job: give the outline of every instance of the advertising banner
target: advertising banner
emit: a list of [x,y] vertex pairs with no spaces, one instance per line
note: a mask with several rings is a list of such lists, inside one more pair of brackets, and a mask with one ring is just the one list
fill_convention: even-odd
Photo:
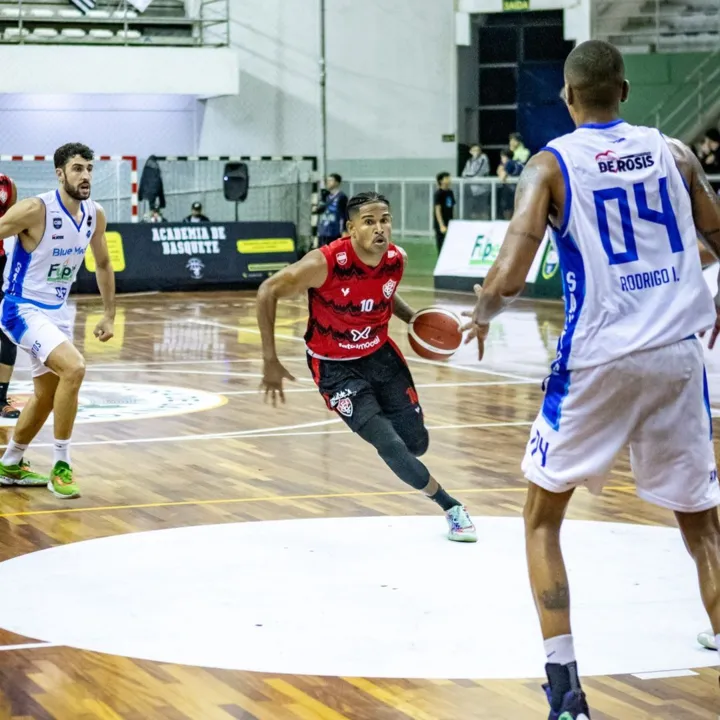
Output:
[[[256,287],[268,276],[297,260],[295,226],[291,223],[258,222],[234,223],[203,223],[109,224],[106,235],[111,258],[115,272],[118,292],[187,290],[218,287]],[[79,273],[75,289],[79,292],[98,292],[94,275],[96,267],[93,252],[89,249]]]
[[[505,221],[452,221],[434,272],[434,282],[436,287],[441,289],[470,290],[476,282],[481,284],[498,255],[505,238],[509,222]],[[545,297],[562,297],[562,292],[558,257],[548,229],[526,278],[527,285],[526,294],[535,294]]]

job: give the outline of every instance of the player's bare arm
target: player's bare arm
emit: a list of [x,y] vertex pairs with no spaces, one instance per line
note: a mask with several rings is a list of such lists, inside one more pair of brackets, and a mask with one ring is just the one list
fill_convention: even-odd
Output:
[[264,366],[261,387],[265,392],[265,397],[270,396],[275,407],[278,394],[283,404],[285,400],[282,384],[283,379],[294,380],[293,376],[279,361],[274,337],[277,301],[281,298],[289,298],[307,291],[312,288],[319,288],[326,282],[328,272],[327,263],[324,255],[319,250],[313,250],[300,260],[267,279],[259,288],[256,303],[257,320],[261,334]]
[[466,315],[473,319],[462,329],[470,331],[465,342],[477,339],[480,360],[484,353],[484,341],[487,336],[490,321],[507,307],[522,292],[527,274],[545,235],[548,217],[551,213],[553,206],[559,206],[558,198],[562,184],[559,167],[552,153],[541,152],[530,160],[520,177],[516,192],[514,214],[499,253],[482,287],[476,285],[475,290],[478,297],[475,309]]
[[45,204],[38,198],[28,198],[13,205],[0,220],[0,240],[15,236],[19,237],[23,247],[26,251],[31,252],[36,248],[42,238],[45,220]]
[[[704,171],[699,161],[689,148],[678,140],[668,138],[668,145],[675,159],[677,165],[690,191],[694,222],[699,236],[705,247],[715,258],[720,259],[720,199],[710,184]],[[720,289],[715,299],[717,318],[707,346],[712,350],[720,332]],[[701,263],[704,255],[701,251]]]
[[[394,295],[394,304],[393,315],[408,324],[415,314],[415,312],[409,304],[401,298],[399,294]],[[398,246],[398,250],[402,255],[405,267],[407,267],[408,259],[406,251],[402,248]]]
[[106,237],[107,220],[103,208],[96,203],[97,213],[96,227],[90,242],[91,247],[96,263],[96,279],[104,307],[104,316],[98,323],[93,334],[102,342],[106,342],[114,336],[115,300],[115,277],[109,253]]

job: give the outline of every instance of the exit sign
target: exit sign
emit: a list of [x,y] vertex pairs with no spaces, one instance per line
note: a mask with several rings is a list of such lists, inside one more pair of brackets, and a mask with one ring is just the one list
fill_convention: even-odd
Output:
[[503,11],[525,11],[530,9],[530,0],[503,0]]

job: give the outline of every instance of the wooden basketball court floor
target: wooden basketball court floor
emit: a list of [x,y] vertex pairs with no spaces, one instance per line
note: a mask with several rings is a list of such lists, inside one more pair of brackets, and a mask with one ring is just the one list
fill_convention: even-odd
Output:
[[[256,719],[261,720],[425,720],[545,718],[548,710],[539,686],[544,657],[524,570],[520,516],[526,490],[519,468],[529,428],[542,400],[541,386],[562,327],[561,305],[522,302],[493,326],[487,359],[480,365],[467,347],[449,364],[426,363],[411,355],[401,323],[392,332],[409,358],[432,437],[426,462],[444,486],[465,501],[481,533],[477,545],[457,545],[444,540],[444,520],[429,501],[406,489],[367,447],[329,413],[311,384],[301,341],[307,311],[301,301],[281,303],[278,315],[278,350],[297,377],[284,406],[274,410],[257,395],[261,366],[252,292],[131,296],[120,299],[116,340],[104,347],[91,338],[100,303],[94,298],[77,299],[76,340],[89,364],[72,454],[84,497],[74,502],[60,502],[43,489],[0,488],[0,554],[0,609],[0,718],[47,720]],[[622,456],[602,497],[579,491],[571,506],[565,540],[570,557],[579,662],[595,720],[717,718],[720,704],[715,655],[696,646],[695,635],[707,626],[694,580],[670,514],[641,502],[634,495],[626,456]],[[469,305],[471,297],[406,287],[403,294],[417,308],[437,303],[459,310]],[[51,431],[45,428],[29,456],[36,467],[49,467]],[[720,361],[708,355],[711,395],[720,408]],[[23,357],[10,393],[22,398],[30,377]]]

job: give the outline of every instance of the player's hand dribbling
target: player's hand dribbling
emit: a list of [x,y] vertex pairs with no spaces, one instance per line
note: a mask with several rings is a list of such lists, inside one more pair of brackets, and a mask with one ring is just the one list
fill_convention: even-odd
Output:
[[94,336],[101,342],[108,342],[114,335],[114,320],[111,318],[103,317],[96,326],[94,332]]
[[261,382],[261,391],[264,390],[266,403],[270,396],[273,407],[277,407],[277,396],[279,395],[281,402],[285,404],[285,398],[283,390],[283,379],[295,381],[295,377],[282,365],[278,359],[265,360],[263,371],[263,378]]
[[[489,323],[479,323],[475,316],[476,310],[470,311],[463,311],[462,316],[471,318],[470,322],[466,323],[461,329],[462,332],[469,331],[463,344],[468,344],[476,339],[478,344],[478,359],[482,360],[484,353],[484,344],[489,332]],[[481,291],[481,287],[477,284],[474,289],[476,294],[479,295]]]

